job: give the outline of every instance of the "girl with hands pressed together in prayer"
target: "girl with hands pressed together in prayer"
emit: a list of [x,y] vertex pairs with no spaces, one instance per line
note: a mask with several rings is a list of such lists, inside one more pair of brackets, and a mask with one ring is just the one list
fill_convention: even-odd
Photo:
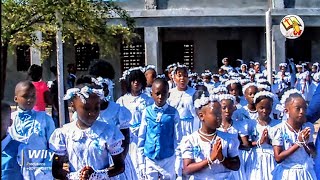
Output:
[[[108,179],[121,173],[124,171],[123,152],[122,142],[124,137],[120,131],[116,126],[107,123],[100,120],[100,98],[104,97],[102,89],[96,89],[97,87],[90,84],[79,84],[77,87],[69,89],[64,98],[66,100],[71,99],[71,106],[77,111],[76,116],[73,116],[73,121],[54,131],[49,142],[50,147],[55,153],[52,164],[52,173],[55,178],[62,179],[79,179],[83,180],[88,179]],[[63,166],[68,162],[69,168]]]
[[240,166],[240,161],[238,155],[239,140],[231,134],[217,130],[221,123],[221,106],[219,102],[219,97],[215,95],[208,97],[208,92],[199,90],[195,93],[194,98],[195,99],[194,104],[199,118],[201,122],[202,127],[190,135],[186,137],[185,141],[183,141],[181,147],[183,163],[183,173],[190,179],[240,179],[235,173],[230,173],[233,171],[237,171]]
[[312,157],[316,153],[313,141],[314,126],[310,123],[306,123],[306,109],[307,107],[306,102],[300,92],[295,89],[292,89],[284,93],[282,97],[281,102],[285,107],[285,114],[287,112],[288,120],[283,122],[275,127],[274,136],[272,142],[274,153],[275,160],[278,164],[272,173],[273,173],[273,179],[289,179],[306,180],[317,179],[316,176],[313,165],[314,163]]

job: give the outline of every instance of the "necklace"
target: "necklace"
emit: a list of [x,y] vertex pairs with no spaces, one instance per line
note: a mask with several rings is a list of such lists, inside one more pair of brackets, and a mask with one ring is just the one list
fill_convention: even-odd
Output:
[[[268,121],[263,121],[259,118],[257,118],[259,124],[263,126],[267,126],[270,122],[271,121],[267,122]],[[270,119],[270,118],[269,117],[269,119]]]
[[220,126],[220,127],[225,130],[225,132],[233,125],[233,121],[231,121],[231,123],[227,126],[229,127],[224,128],[224,124],[222,122]]
[[287,126],[291,128],[294,132],[295,134],[299,134],[301,130],[301,127],[298,132],[287,122],[285,122]]
[[216,130],[214,133],[208,134],[201,131],[201,129],[200,127],[199,132],[200,134],[206,136],[215,136],[216,134]]
[[215,143],[215,140],[217,136],[216,137],[216,132],[212,134],[214,135],[210,135],[214,137],[211,139],[211,140],[204,136],[206,135],[202,134],[204,132],[201,132],[200,128],[198,131],[199,136],[211,144],[211,145]]

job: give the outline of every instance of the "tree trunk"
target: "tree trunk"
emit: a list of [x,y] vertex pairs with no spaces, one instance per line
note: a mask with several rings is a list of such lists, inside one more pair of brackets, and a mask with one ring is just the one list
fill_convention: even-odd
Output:
[[1,77],[0,81],[1,85],[0,83],[1,86],[0,91],[1,89],[0,94],[1,100],[5,99],[4,98],[5,83],[6,79],[6,71],[7,63],[8,47],[8,43],[3,43],[5,44],[1,46]]

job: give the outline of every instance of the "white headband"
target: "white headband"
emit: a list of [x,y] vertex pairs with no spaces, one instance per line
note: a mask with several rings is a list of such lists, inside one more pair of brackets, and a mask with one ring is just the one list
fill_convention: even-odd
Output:
[[234,96],[230,94],[223,94],[219,95],[219,97],[220,102],[223,100],[231,100],[233,103],[234,105],[236,103],[236,99],[235,96]]
[[217,74],[212,74],[212,77],[219,77],[221,75]]
[[264,96],[268,97],[274,100],[274,94],[268,91],[261,91],[255,94],[253,102],[256,103],[256,101],[259,97]]
[[264,89],[266,91],[270,91],[270,86],[266,84],[257,83],[257,88],[260,89]]
[[258,86],[254,83],[247,83],[247,84],[243,86],[243,94],[245,94],[245,92],[249,87],[254,86],[252,87],[256,87]]
[[172,64],[171,64],[167,66],[167,70],[170,70],[168,69],[173,68],[177,65],[174,63]]
[[145,72],[151,69],[156,71],[156,67],[153,65],[148,65],[144,68],[143,69],[144,71],[142,72]]
[[177,68],[186,68],[187,69],[187,73],[189,73],[187,66],[184,64],[180,64],[178,63],[174,68],[172,72],[172,74],[173,76],[176,72]]
[[226,88],[228,85],[237,84],[235,83],[240,83],[240,81],[238,80],[233,80],[235,79],[227,81],[225,83]]
[[302,94],[301,93],[301,92],[296,89],[291,89],[285,92],[284,93],[282,96],[280,103],[284,106],[285,106],[285,103],[286,101],[290,96],[291,95],[296,93],[299,94],[305,99],[304,95]]
[[206,76],[210,76],[211,77],[212,76],[211,72],[205,72],[201,74],[202,77]]
[[242,68],[244,65],[247,69],[247,65],[245,64],[241,64],[240,68]]
[[196,99],[194,102],[194,107],[198,109],[198,108],[202,108],[201,107],[206,105],[211,102],[218,102],[219,100],[219,96],[215,95],[211,95],[208,97],[206,97],[203,93],[201,97],[199,98],[201,99]]
[[108,86],[108,90],[109,92],[107,96],[107,97],[102,98],[105,100],[110,100],[111,96],[110,95],[114,88],[114,83],[112,82],[113,81],[107,78],[97,77],[99,78],[92,78],[92,80],[95,84],[101,86],[102,88],[104,83],[105,84]]
[[104,97],[104,93],[102,89],[96,89],[87,87],[89,86],[85,86],[80,89],[81,88],[72,88],[68,89],[63,99],[64,100],[68,100],[72,98],[76,95],[79,96],[82,102],[82,103],[86,104],[86,99],[89,98],[89,95],[94,93],[97,94],[102,100]]
[[280,63],[279,66],[287,67],[287,63]]
[[219,87],[213,89],[213,93],[217,94],[217,93],[221,92],[226,93],[228,93],[228,91],[226,87],[227,86],[221,85],[217,86]]

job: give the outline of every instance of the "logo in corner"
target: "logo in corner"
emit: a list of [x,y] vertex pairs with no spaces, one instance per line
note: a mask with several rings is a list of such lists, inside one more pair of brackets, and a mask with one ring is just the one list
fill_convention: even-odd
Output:
[[304,31],[304,23],[303,21],[299,16],[295,15],[287,15],[281,20],[280,25],[280,30],[281,32],[286,38],[291,39],[295,39],[300,37]]

